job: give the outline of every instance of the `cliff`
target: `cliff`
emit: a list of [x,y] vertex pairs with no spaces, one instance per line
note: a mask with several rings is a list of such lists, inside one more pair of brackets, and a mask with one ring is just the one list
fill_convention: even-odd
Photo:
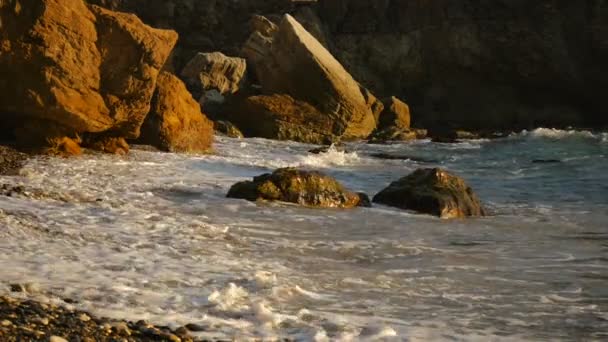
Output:
[[261,14],[273,19],[284,13],[291,13],[329,49],[354,77],[378,96],[398,96],[407,101],[412,110],[414,125],[437,126],[477,129],[517,129],[535,126],[576,126],[605,125],[608,121],[601,101],[608,88],[608,15],[608,0],[584,0],[578,1],[542,0],[536,1],[488,0],[320,0],[316,2],[296,2],[288,0],[193,1],[187,0],[91,0],[109,7],[136,13],[146,22],[154,26],[175,29],[181,34],[173,64],[179,68],[198,51],[220,51],[236,56],[249,33],[248,20],[252,14]]

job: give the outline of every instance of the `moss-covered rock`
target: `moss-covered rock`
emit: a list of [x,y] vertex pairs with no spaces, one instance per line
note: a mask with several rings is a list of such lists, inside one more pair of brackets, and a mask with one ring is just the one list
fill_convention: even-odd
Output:
[[250,181],[239,182],[232,186],[226,197],[245,199],[251,201],[264,200],[290,202],[305,206],[324,208],[350,208],[358,206],[370,206],[369,198],[365,194],[348,191],[335,179],[319,172],[299,170],[294,168],[281,168],[270,174],[265,174],[255,177]]
[[419,169],[411,174],[392,183],[373,198],[373,202],[434,215],[447,219],[454,218],[462,218],[472,216],[485,216],[485,211],[476,195],[463,179],[439,168],[432,169]]

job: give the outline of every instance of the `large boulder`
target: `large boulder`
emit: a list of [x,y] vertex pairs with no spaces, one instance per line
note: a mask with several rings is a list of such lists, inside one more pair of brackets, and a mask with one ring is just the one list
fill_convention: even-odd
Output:
[[247,98],[236,108],[231,111],[228,117],[242,131],[245,136],[256,137],[261,137],[269,139],[290,140],[315,144],[323,144],[335,141],[337,137],[323,128],[330,127],[333,123],[332,119],[320,112],[314,107],[306,102],[296,100],[288,95],[275,94],[270,96],[259,95]]
[[335,179],[318,172],[300,170],[293,168],[283,168],[275,171],[271,174],[264,174],[253,178],[253,181],[246,181],[237,183],[230,188],[227,197],[245,199],[250,201],[263,200],[290,202],[309,207],[332,208],[350,208],[358,206],[369,206],[369,200],[365,194],[351,192],[347,190]]
[[177,40],[177,34],[172,31],[154,29],[144,24],[135,15],[115,12],[95,6],[89,6],[82,0],[21,0],[0,2],[0,91],[0,122],[18,129],[25,125],[45,127],[49,124],[58,129],[51,138],[64,135],[69,136],[86,132],[102,132],[135,139],[139,134],[139,129],[148,111],[157,76]]
[[392,183],[373,198],[373,202],[433,215],[448,219],[453,218],[462,218],[472,216],[484,216],[485,212],[478,198],[470,187],[465,183],[463,179],[439,168],[432,169],[419,169],[411,174]]
[[201,153],[210,152],[213,140],[213,124],[201,111],[200,106],[193,98],[186,88],[185,84],[175,76],[167,72],[161,72],[158,78],[157,86],[152,101],[151,110],[142,126],[142,133],[139,142],[152,145],[164,151],[179,152]]
[[286,14],[276,30],[269,30],[269,36],[256,30],[245,45],[243,51],[257,78],[263,95],[286,94],[298,101],[305,102],[316,109],[321,118],[317,120],[328,125],[317,126],[315,130],[334,137],[345,139],[364,139],[374,130],[376,124],[372,107],[376,108],[377,100],[351,76],[337,60],[301,25],[292,17]]
[[404,129],[410,128],[410,124],[411,120],[410,115],[410,110],[408,105],[394,96],[381,100],[384,106],[384,110],[380,113],[378,125],[378,129],[383,129],[389,127],[396,127]]
[[201,105],[217,103],[223,103],[226,96],[237,93],[241,87],[245,79],[246,73],[246,63],[245,59],[236,57],[228,57],[220,52],[214,52],[212,53],[199,53],[194,57],[190,61],[181,72],[181,76]]

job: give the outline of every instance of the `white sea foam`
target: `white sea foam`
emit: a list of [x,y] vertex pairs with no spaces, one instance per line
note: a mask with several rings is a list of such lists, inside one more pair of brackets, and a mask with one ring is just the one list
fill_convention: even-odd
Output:
[[[87,155],[74,159],[44,158],[31,160],[18,177],[0,177],[0,182],[43,191],[41,198],[0,196],[0,292],[8,293],[10,283],[35,284],[36,290],[19,295],[60,302],[62,297],[77,300],[74,306],[104,316],[135,320],[140,319],[173,326],[194,323],[208,327],[201,337],[245,340],[262,339],[402,341],[457,339],[500,340],[507,337],[558,339],[572,331],[564,328],[563,305],[578,304],[577,298],[593,301],[604,290],[600,281],[606,266],[594,256],[601,255],[603,241],[593,234],[588,240],[564,239],[575,231],[604,232],[608,206],[605,202],[605,158],[594,151],[570,156],[580,180],[548,173],[542,168],[531,168],[526,149],[500,150],[513,145],[481,141],[450,145],[427,143],[383,145],[347,144],[348,153],[333,150],[319,155],[309,155],[310,145],[255,139],[236,140],[219,137],[215,156],[195,156],[134,151],[127,157]],[[448,221],[386,207],[345,211],[305,209],[283,204],[258,204],[224,197],[233,183],[285,165],[325,170],[353,189],[368,191],[370,195],[417,167],[406,161],[386,161],[364,157],[377,152],[426,156],[468,178],[485,202],[505,213],[482,220]],[[591,306],[568,312],[568,319],[588,324]],[[592,314],[601,318],[608,310],[599,299]],[[490,151],[495,164],[472,158]],[[562,200],[556,194],[578,194],[583,200]],[[534,144],[550,144],[553,139],[534,139]],[[602,322],[592,321],[598,329],[608,329]],[[453,242],[484,241],[478,244],[457,244]],[[518,324],[523,316],[530,326]],[[552,329],[537,331],[548,323]],[[502,323],[488,317],[503,317]]]
[[530,131],[525,130],[515,135],[516,136],[539,138],[559,139],[570,138],[586,138],[601,139],[603,134],[597,135],[589,131],[583,130],[566,130],[551,128],[538,128]]

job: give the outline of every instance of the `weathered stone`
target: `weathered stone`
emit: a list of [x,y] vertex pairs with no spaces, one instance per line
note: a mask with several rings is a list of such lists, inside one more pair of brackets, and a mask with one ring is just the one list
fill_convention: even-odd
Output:
[[244,136],[242,132],[235,125],[228,121],[224,121],[220,120],[221,121],[215,121],[213,122],[214,128],[215,131],[223,135],[233,138],[243,138]]
[[120,155],[124,155],[128,154],[129,150],[129,146],[125,139],[121,137],[103,136],[92,136],[89,141],[85,143],[85,147],[102,152],[107,153]]
[[114,12],[95,6],[88,6],[81,0],[24,0],[17,2],[1,2],[0,7],[0,20],[3,28],[0,32],[0,72],[3,76],[0,82],[0,121],[9,121],[18,128],[26,121],[33,119],[47,121],[65,129],[67,137],[76,133],[112,131],[122,136],[133,138],[139,134],[139,128],[148,110],[157,75],[178,38],[176,32],[153,29],[145,25],[134,15]]
[[331,117],[319,112],[316,108],[305,102],[296,100],[288,95],[277,95],[268,96],[253,96],[248,98],[240,105],[232,110],[227,116],[233,123],[239,127],[245,136],[252,137],[261,137],[271,139],[289,140],[317,144],[326,144],[340,139],[326,129],[335,124]]
[[484,216],[485,212],[478,198],[464,180],[444,170],[437,168],[433,169],[419,169],[411,174],[392,183],[373,198],[373,202],[429,214],[447,219],[454,218],[462,218],[470,216]]
[[370,137],[369,142],[377,144],[381,143],[385,143],[393,141],[408,141],[418,139],[418,133],[414,130],[407,128],[401,128],[394,126],[390,126],[390,127],[377,131]]
[[315,127],[317,132],[343,139],[354,139],[365,138],[372,132],[376,125],[372,107],[375,103],[364,88],[360,86],[336,59],[308,32],[291,15],[285,15],[273,36],[266,36],[257,30],[246,44],[243,52],[254,72],[264,94],[286,94],[298,101],[306,103],[315,108],[318,116],[323,116],[317,120],[328,124]]
[[213,142],[213,124],[201,111],[200,106],[191,96],[182,81],[170,73],[163,72],[158,76],[157,88],[153,96],[151,110],[142,127],[142,134],[138,142],[152,145],[164,151],[202,153],[209,152]]
[[216,102],[223,103],[225,96],[238,92],[246,76],[246,62],[244,59],[235,57],[228,57],[218,51],[211,53],[199,53],[185,66],[181,73],[182,78],[193,93],[194,97],[199,99],[199,103],[204,106],[207,102]]
[[369,199],[366,200],[366,196],[348,191],[336,180],[319,172],[298,170],[294,168],[283,168],[275,171],[271,174],[264,174],[256,177],[251,181],[239,182],[232,186],[228,193],[227,197],[245,199],[250,201],[263,200],[289,202],[311,207],[332,208],[349,208],[369,204]]
[[384,109],[380,115],[378,125],[378,129],[384,129],[390,127],[395,127],[403,129],[409,129],[411,120],[409,106],[397,98],[393,96],[382,101],[384,105]]

